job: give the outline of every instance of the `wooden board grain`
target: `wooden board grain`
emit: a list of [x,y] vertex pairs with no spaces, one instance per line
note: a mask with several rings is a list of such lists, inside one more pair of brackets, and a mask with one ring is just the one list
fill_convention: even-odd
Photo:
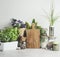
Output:
[[38,29],[28,29],[27,31],[26,29],[27,37],[27,48],[40,48],[40,30]]

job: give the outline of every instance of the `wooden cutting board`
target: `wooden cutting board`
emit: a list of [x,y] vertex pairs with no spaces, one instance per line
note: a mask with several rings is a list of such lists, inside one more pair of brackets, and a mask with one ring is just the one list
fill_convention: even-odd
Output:
[[26,30],[27,36],[27,40],[26,38],[27,42],[27,48],[40,48],[40,30],[39,29],[35,29],[34,27],[31,29]]

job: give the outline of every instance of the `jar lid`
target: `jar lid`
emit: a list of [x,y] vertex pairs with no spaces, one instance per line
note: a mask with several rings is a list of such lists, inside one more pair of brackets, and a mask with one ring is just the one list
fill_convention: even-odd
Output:
[[53,42],[53,44],[60,44],[57,42]]

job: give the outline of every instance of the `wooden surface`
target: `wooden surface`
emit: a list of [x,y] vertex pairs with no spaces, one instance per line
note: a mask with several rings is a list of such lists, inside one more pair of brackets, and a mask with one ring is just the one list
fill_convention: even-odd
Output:
[[27,36],[27,48],[40,48],[40,30],[39,29],[35,29],[34,28],[26,30]]

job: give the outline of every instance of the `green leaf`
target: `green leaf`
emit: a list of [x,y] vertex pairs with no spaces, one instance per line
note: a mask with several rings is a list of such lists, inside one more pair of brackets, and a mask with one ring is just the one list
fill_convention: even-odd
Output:
[[33,18],[32,23],[35,23],[35,19],[34,20]]

